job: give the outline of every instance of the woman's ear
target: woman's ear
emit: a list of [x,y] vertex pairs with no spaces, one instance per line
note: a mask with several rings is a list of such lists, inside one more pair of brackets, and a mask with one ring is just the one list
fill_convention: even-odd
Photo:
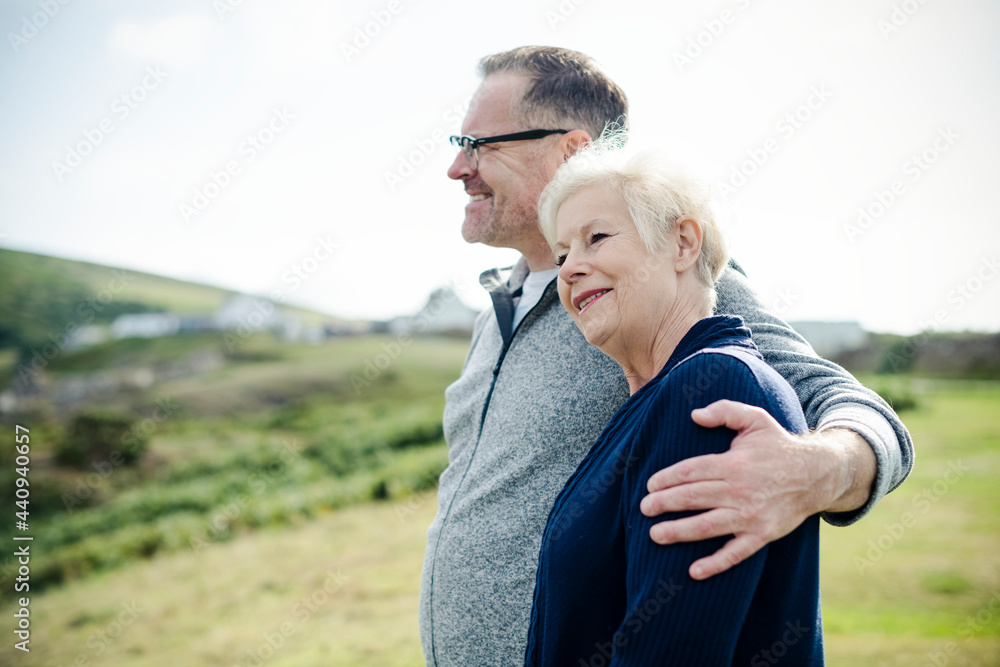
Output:
[[675,268],[676,272],[684,272],[695,265],[700,254],[703,236],[701,225],[692,216],[685,216],[677,220],[675,227],[675,236],[677,244],[677,254]]

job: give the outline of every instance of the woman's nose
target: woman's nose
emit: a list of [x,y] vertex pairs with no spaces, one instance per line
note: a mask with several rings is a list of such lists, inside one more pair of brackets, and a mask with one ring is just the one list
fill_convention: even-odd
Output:
[[572,283],[588,274],[588,268],[585,262],[579,260],[578,253],[570,252],[564,256],[564,260],[559,272],[559,277],[567,283]]

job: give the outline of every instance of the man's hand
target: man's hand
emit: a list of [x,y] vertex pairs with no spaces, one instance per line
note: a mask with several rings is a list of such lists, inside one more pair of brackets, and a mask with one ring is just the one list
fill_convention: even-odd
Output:
[[865,439],[850,430],[834,429],[803,436],[790,434],[763,409],[724,399],[692,412],[692,420],[707,428],[722,426],[738,431],[727,453],[692,457],[655,473],[646,483],[650,493],[641,502],[641,512],[650,518],[669,511],[710,510],[694,516],[659,523],[650,528],[651,539],[660,544],[696,541],[730,534],[734,536],[715,554],[692,563],[689,573],[696,580],[706,579],[731,568],[758,551],[761,547],[790,533],[808,517],[822,511],[848,511],[859,508],[867,501],[876,470],[875,454]]

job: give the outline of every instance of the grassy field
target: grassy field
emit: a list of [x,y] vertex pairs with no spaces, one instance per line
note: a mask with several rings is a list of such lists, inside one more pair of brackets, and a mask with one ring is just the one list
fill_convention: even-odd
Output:
[[[419,581],[426,529],[436,509],[432,475],[446,463],[446,449],[440,439],[441,392],[461,367],[466,342],[421,340],[400,351],[385,368],[374,370],[367,365],[392,350],[390,338],[345,339],[319,347],[274,348],[259,340],[247,347],[249,362],[231,363],[201,378],[179,378],[122,400],[121,408],[143,406],[165,395],[181,407],[156,429],[141,467],[114,473],[88,505],[71,513],[54,512],[39,519],[31,571],[50,574],[45,589],[31,594],[32,652],[15,651],[9,628],[13,609],[10,579],[3,583],[1,665],[423,665],[416,624]],[[1000,461],[1000,383],[868,378],[864,381],[916,401],[917,407],[902,413],[918,447],[917,467],[909,480],[860,523],[848,528],[823,527],[823,596],[828,662],[832,665],[1000,665]],[[38,474],[69,484],[68,473],[52,467],[46,442],[38,442]],[[301,453],[275,467],[283,445],[292,439]],[[266,475],[260,493],[247,492],[254,475]],[[46,427],[41,433],[56,440],[59,429]],[[66,372],[81,365],[68,358]]]
[[[910,381],[897,378],[897,383],[909,384],[920,405],[902,415],[913,436],[917,452],[916,467],[908,480],[862,521],[848,528],[824,527],[821,561],[825,626],[830,664],[883,665],[1000,665],[1000,486],[996,483],[1000,472],[1000,383],[943,381]],[[875,386],[879,380],[865,379]]]

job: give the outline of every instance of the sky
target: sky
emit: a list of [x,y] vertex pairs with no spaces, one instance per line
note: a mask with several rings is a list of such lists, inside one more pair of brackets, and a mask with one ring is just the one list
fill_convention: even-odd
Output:
[[139,1],[4,0],[0,13],[0,246],[128,268],[265,295],[342,317],[380,319],[417,312],[434,288],[451,284],[467,304],[481,309],[490,303],[477,282],[481,270],[516,262],[516,251],[466,244],[459,234],[467,195],[445,175],[455,153],[445,137],[459,133],[464,110],[477,85],[476,62],[483,56],[527,43],[563,46],[592,55],[629,95],[633,145],[654,147],[716,186],[729,245],[765,304],[787,320],[855,320],[872,331],[1000,330],[1000,205],[995,181],[1000,173],[1000,4],[987,0],[910,0],[645,2],[586,0],[485,3],[438,1],[213,0]]

